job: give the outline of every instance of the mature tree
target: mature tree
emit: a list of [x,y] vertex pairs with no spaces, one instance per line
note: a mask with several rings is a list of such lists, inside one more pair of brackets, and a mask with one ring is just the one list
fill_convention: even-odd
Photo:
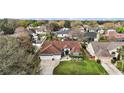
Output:
[[5,36],[1,36],[0,39],[0,74],[38,74],[39,70],[39,64],[40,60],[36,54],[34,54],[33,49],[33,48],[29,42],[26,42],[19,39],[13,38],[15,37]]
[[60,28],[63,28],[65,23],[65,21],[64,20],[60,20],[55,22],[59,25]]
[[124,27],[120,26],[121,27],[117,27],[116,30],[116,31],[120,33],[124,33]]
[[105,22],[103,25],[104,27],[109,28],[114,28],[115,27],[115,23],[113,22]]
[[95,27],[99,25],[97,21],[92,21],[94,20],[90,21],[82,21],[81,20],[82,24],[92,26],[90,27]]
[[71,21],[65,20],[64,27],[69,28],[71,27]]
[[60,28],[61,27],[57,24],[59,23],[53,22],[51,22],[50,25],[51,30],[56,31],[58,31]]
[[16,21],[15,20],[11,21],[13,20],[9,21],[8,19],[2,19],[4,20],[0,20],[0,30],[4,32],[4,34],[13,34],[15,30],[16,26]]
[[82,24],[82,22],[78,20],[73,20],[75,21],[71,21],[71,27],[75,28],[76,27],[80,27]]
[[34,20],[17,20],[17,25],[20,26],[26,27],[30,24],[36,21]]

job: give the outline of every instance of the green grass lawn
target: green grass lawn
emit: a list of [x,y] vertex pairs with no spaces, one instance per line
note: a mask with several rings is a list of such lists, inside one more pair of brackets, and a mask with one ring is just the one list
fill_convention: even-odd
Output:
[[[117,67],[120,71],[124,72],[124,63],[120,62],[117,62],[116,68]],[[122,67],[122,65],[123,65],[123,66]]]
[[74,61],[64,61],[60,63],[54,70],[54,74],[57,75],[103,75],[107,74],[107,73],[101,65],[93,61],[84,61],[80,62],[76,61],[78,62]]

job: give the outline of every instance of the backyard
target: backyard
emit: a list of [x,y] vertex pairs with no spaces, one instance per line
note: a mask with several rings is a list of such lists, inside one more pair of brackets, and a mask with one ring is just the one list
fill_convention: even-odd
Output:
[[107,73],[102,66],[94,61],[86,60],[82,61],[63,61],[55,68],[53,73],[56,75],[107,75]]

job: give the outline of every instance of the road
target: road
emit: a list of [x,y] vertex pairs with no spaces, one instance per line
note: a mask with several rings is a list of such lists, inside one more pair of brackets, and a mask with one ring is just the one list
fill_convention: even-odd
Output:
[[41,73],[39,74],[44,75],[53,75],[53,71],[55,67],[59,65],[60,61],[61,60],[50,61],[52,60],[42,60],[40,66],[41,64]]
[[106,71],[107,71],[109,75],[123,75],[113,64],[109,63],[102,63],[102,65]]

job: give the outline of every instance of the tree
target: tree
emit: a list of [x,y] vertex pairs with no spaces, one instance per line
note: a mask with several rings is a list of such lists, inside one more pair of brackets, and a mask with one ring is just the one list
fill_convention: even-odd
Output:
[[124,27],[120,26],[121,27],[117,27],[116,30],[118,33],[124,33]]
[[50,25],[51,30],[56,31],[57,31],[61,28],[60,27],[56,22],[51,22]]
[[17,20],[17,24],[18,26],[22,26],[26,28],[27,26],[36,21],[34,20]]
[[97,21],[82,21],[81,20],[82,24],[88,25],[92,27],[95,27],[99,25]]
[[22,41],[19,39],[13,38],[15,37],[5,36],[1,36],[0,39],[0,50],[1,48],[0,53],[0,74],[15,75],[20,74],[38,74],[39,70],[39,65],[40,61],[39,57],[35,54],[34,54],[33,50],[34,51],[33,47],[30,42],[26,42]]
[[82,27],[82,22],[78,20],[73,20],[75,21],[71,21],[71,28],[75,29],[80,28],[81,25]]
[[71,26],[71,21],[69,21],[65,20],[64,27],[66,28],[70,28]]
[[97,59],[97,63],[100,64],[101,64],[101,60],[99,59]]
[[114,28],[115,27],[115,23],[113,22],[105,22],[103,25],[104,27],[109,28]]
[[9,21],[8,19],[4,19],[0,21],[0,30],[4,32],[4,34],[13,34],[15,30],[16,26],[16,21],[14,20],[10,22]]

